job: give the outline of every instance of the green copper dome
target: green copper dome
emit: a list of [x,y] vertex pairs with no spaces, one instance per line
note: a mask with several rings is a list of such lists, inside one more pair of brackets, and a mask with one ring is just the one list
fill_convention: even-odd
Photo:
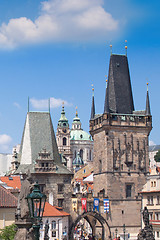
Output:
[[92,140],[91,136],[86,132],[81,129],[82,130],[71,130],[70,135],[70,140]]
[[64,106],[62,106],[62,109],[61,116],[58,122],[58,127],[60,127],[64,128],[69,127],[68,119],[67,119],[65,115]]
[[81,128],[81,122],[79,117],[78,116],[77,109],[76,111],[76,115],[74,119],[73,119],[71,132],[70,133],[70,140],[92,140],[91,136]]

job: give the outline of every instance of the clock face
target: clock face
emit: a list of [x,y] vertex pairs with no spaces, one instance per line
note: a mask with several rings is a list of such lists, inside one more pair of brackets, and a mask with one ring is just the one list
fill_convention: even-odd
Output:
[[66,133],[66,129],[63,129],[63,132]]

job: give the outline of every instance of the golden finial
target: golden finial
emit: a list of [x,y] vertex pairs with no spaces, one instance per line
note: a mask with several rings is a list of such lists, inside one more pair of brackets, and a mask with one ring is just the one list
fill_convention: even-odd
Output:
[[62,106],[64,106],[64,100],[62,103]]
[[107,89],[107,84],[108,80],[107,79],[107,75],[105,75],[106,79],[106,87]]
[[148,87],[149,83],[147,81],[147,90],[148,92]]
[[92,85],[92,96],[94,96],[94,85],[92,83],[91,87]]
[[112,56],[112,44],[110,44],[110,52]]
[[78,110],[77,112],[78,107],[76,105],[76,117],[78,117]]
[[126,55],[127,57],[127,47],[128,49],[127,44],[127,40],[125,40],[126,46],[125,44]]

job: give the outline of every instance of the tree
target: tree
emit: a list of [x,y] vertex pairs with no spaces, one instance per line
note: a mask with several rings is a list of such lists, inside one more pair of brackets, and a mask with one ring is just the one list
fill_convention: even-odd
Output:
[[0,239],[7,240],[13,240],[15,235],[17,231],[17,226],[15,224],[11,224],[13,225],[7,226],[3,229],[1,229],[0,238]]
[[158,151],[154,157],[154,159],[156,162],[160,162],[160,150],[158,150]]

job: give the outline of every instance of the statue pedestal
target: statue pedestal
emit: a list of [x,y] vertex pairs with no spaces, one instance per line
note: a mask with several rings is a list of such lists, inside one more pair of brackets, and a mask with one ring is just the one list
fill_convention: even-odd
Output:
[[32,240],[34,239],[34,235],[32,226],[32,222],[23,220],[21,221],[16,221],[15,224],[17,225],[18,229],[18,230],[15,236],[14,240]]

